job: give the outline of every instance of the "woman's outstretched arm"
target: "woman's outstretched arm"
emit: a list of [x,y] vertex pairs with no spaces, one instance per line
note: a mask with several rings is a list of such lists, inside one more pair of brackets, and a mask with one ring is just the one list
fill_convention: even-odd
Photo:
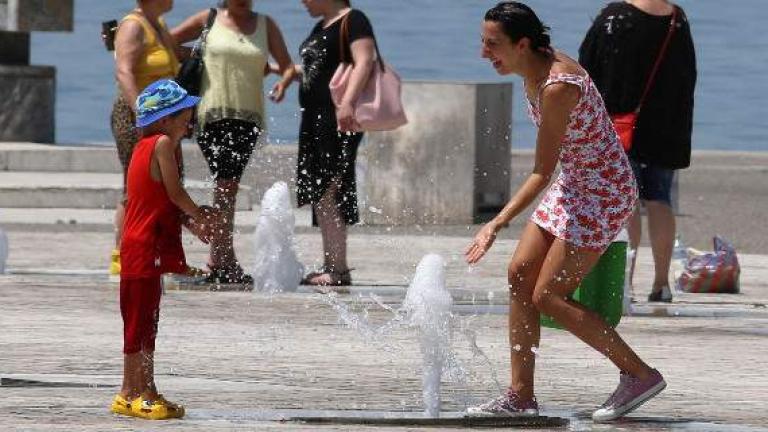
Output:
[[465,259],[470,265],[479,261],[491,247],[499,230],[509,224],[511,220],[528,207],[539,194],[549,185],[558,162],[561,144],[566,132],[571,112],[579,100],[580,92],[578,88],[569,84],[555,83],[544,88],[541,99],[542,103],[542,122],[538,131],[534,166],[532,172],[501,212],[481,229],[465,251]]

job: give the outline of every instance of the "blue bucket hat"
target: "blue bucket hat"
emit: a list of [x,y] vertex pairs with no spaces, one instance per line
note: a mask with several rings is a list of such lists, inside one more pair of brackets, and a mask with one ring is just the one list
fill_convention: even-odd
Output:
[[187,108],[193,107],[200,101],[200,97],[193,96],[189,95],[187,91],[174,81],[169,79],[161,79],[151,84],[141,92],[136,101],[137,108],[136,123],[136,127],[145,127],[164,117]]

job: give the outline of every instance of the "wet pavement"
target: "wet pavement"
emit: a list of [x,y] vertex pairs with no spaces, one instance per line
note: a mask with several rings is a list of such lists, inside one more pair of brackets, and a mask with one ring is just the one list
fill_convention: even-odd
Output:
[[[0,431],[115,430],[223,431],[228,430],[416,430],[417,426],[306,423],[292,420],[298,417],[419,418],[421,411],[421,355],[416,335],[410,329],[399,328],[382,337],[342,325],[331,304],[338,301],[360,316],[367,329],[376,329],[393,317],[384,306],[398,306],[420,257],[429,252],[440,253],[448,260],[447,281],[456,302],[457,322],[453,346],[466,371],[466,383],[443,382],[443,417],[456,418],[465,406],[496,395],[508,378],[505,305],[505,265],[516,241],[502,237],[484,262],[470,273],[459,255],[469,238],[401,233],[387,235],[356,233],[350,237],[350,257],[355,285],[349,294],[330,299],[305,289],[296,293],[170,291],[164,296],[156,359],[157,383],[168,398],[185,403],[189,415],[183,420],[158,423],[115,417],[106,410],[120,383],[122,332],[116,286],[105,274],[111,234],[102,232],[50,232],[10,231],[10,275],[0,276]],[[637,315],[623,318],[618,330],[648,362],[662,371],[669,385],[661,395],[621,422],[605,425],[593,424],[588,415],[613,391],[618,375],[612,365],[566,332],[544,329],[537,365],[537,394],[545,416],[568,419],[568,426],[533,430],[602,431],[758,431],[768,423],[768,380],[764,367],[768,359],[768,256],[743,255],[742,294],[714,296],[682,294],[669,306],[636,302]],[[296,240],[301,260],[310,264],[319,261],[320,234],[301,233]],[[650,251],[640,251],[636,299],[645,299],[651,279]],[[185,237],[190,262],[200,266],[205,260],[205,248]],[[238,236],[237,249],[246,268],[253,254],[250,235]],[[487,358],[475,354],[470,334]]]

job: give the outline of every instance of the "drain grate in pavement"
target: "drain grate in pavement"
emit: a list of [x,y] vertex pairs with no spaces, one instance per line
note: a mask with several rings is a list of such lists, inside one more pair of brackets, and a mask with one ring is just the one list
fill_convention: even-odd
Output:
[[116,387],[116,385],[97,384],[95,383],[90,384],[86,383],[64,382],[53,382],[23,379],[0,377],[0,387],[6,387],[27,388],[31,387],[40,388],[101,388]]
[[470,417],[436,418],[423,418],[415,417],[411,418],[341,417],[291,417],[291,421],[308,424],[341,425],[380,426],[398,426],[405,427],[410,426],[433,427],[455,427],[478,428],[541,428],[564,427],[570,423],[566,418],[541,416],[539,417]]

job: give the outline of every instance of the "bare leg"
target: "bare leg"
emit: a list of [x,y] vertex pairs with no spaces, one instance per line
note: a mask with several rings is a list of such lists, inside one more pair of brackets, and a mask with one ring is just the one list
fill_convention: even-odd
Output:
[[114,216],[115,242],[115,249],[120,249],[120,246],[124,228],[125,216],[127,197],[127,177],[128,161],[123,166],[122,177],[123,183],[122,196],[116,205],[116,208]]
[[670,266],[674,245],[674,238],[676,229],[674,212],[670,206],[665,203],[657,201],[646,201],[646,207],[648,214],[649,235],[651,243],[654,262],[655,276],[653,284],[653,292],[659,291],[664,286],[669,286],[669,274]]
[[125,216],[125,207],[122,201],[117,204],[114,216],[115,242],[115,248],[119,250],[123,231],[124,222]]
[[236,198],[240,183],[236,180],[221,179],[216,181],[216,186],[214,192],[214,207],[218,209],[221,213],[222,218],[222,228],[212,237],[210,245],[210,263],[212,267],[221,268],[225,268],[234,265],[237,261],[233,244],[234,218],[235,214]]
[[154,379],[154,351],[142,351],[142,370],[144,382],[144,387],[141,393],[142,399],[156,403],[160,403],[165,406],[169,415],[162,418],[177,417],[183,417],[185,409],[180,405],[169,401],[162,397],[158,391]]
[[601,252],[572,246],[559,239],[555,239],[547,255],[538,278],[533,297],[534,304],[542,312],[552,317],[560,324],[577,337],[607,357],[621,370],[641,379],[646,379],[652,371],[623,340],[614,329],[607,325],[600,316],[568,298],[578,286],[581,281],[590,271],[601,256]]
[[633,276],[634,274],[637,256],[637,252],[641,241],[642,231],[642,220],[640,212],[640,204],[638,203],[632,215],[629,220],[627,227],[630,241],[630,248],[634,253],[631,258],[630,271],[628,278],[631,287],[633,284]]
[[323,241],[324,259],[324,266],[332,272],[341,273],[348,271],[347,258],[347,227],[343,216],[336,198],[339,188],[337,181],[334,181],[327,189],[321,200],[317,203],[315,209],[319,227],[320,227]]
[[554,237],[530,221],[523,232],[515,252],[508,266],[509,306],[508,322],[509,326],[510,360],[511,373],[510,378],[510,388],[515,391],[522,400],[531,400],[534,396],[534,381],[535,359],[533,349],[538,348],[540,339],[539,311],[535,308],[532,298],[537,278],[547,252]]
[[120,393],[123,398],[130,400],[140,395],[144,387],[144,382],[143,353],[139,352],[131,354],[124,354],[124,373],[122,387]]
[[142,371],[142,380],[143,378],[141,395],[146,399],[150,400],[154,400],[158,397],[159,393],[158,393],[154,379],[154,351],[141,351]]

